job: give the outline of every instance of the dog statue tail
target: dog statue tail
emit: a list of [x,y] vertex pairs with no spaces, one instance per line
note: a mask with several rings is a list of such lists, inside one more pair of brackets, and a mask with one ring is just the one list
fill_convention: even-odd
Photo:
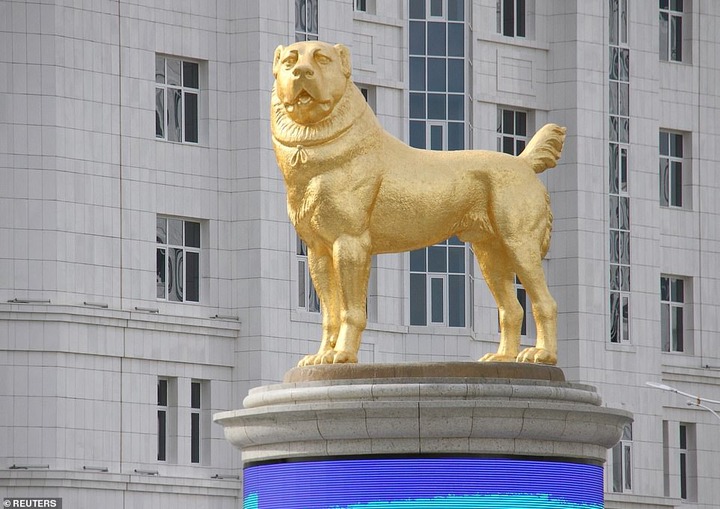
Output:
[[547,169],[555,167],[561,154],[565,138],[566,128],[553,124],[546,124],[536,133],[520,155],[518,156],[526,161],[534,170],[536,174],[542,173]]

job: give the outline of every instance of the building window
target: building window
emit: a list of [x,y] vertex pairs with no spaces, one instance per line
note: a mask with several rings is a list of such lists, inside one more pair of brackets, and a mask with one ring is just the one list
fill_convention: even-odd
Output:
[[513,155],[519,155],[524,149],[527,142],[527,112],[500,108],[498,111],[498,120],[497,131],[498,135],[497,144],[497,151]]
[[295,41],[318,40],[318,0],[295,0]]
[[410,133],[409,144],[414,147],[454,150],[465,149],[465,82],[466,78],[464,4],[461,0],[445,2],[441,0],[428,2],[421,0],[410,0],[409,42],[409,87]]
[[659,0],[659,38],[660,60],[667,61],[679,62],[683,61],[683,0]]
[[365,12],[371,14],[376,14],[376,0],[354,0],[354,10],[358,12]]
[[610,261],[609,268],[610,290],[609,294],[610,322],[610,342],[615,343],[625,343],[630,341],[630,205],[628,188],[629,176],[629,139],[630,123],[629,100],[629,62],[630,58],[628,44],[628,9],[627,0],[609,0],[609,160],[609,237]]
[[512,37],[525,37],[526,33],[526,0],[497,0],[496,8],[497,20],[497,32],[505,36]]
[[158,429],[157,434],[158,438],[157,459],[160,461],[165,461],[167,456],[167,425],[168,403],[168,383],[166,379],[158,379],[157,388],[157,415]]
[[[410,109],[409,144],[417,148],[437,150],[460,150],[465,148],[465,128],[466,108],[465,87],[466,73],[465,50],[465,4],[463,0],[410,0],[409,9],[409,105]],[[410,325],[440,325],[454,327],[465,327],[468,296],[466,245],[454,237],[443,242],[410,253]]]
[[695,500],[697,491],[697,476],[696,453],[696,434],[695,425],[690,423],[679,423],[679,448],[678,459],[680,490],[680,498],[686,500]]
[[176,302],[199,302],[200,222],[158,216],[156,226],[157,255],[156,260],[156,282],[158,299]]
[[632,492],[632,424],[626,424],[624,428],[621,440],[618,444],[614,446],[611,453],[612,457],[611,465],[612,471],[611,479],[613,492]]
[[663,468],[664,496],[693,501],[697,499],[697,484],[696,431],[695,424],[689,423],[680,423],[668,421],[663,421]]
[[454,236],[444,242],[422,249],[410,252],[410,325],[437,325],[455,327],[466,327],[466,274],[467,246]]
[[[497,142],[497,151],[513,155],[519,155],[525,148],[527,141],[527,112],[510,109],[498,108],[497,131],[498,135]],[[517,298],[523,310],[523,317],[521,329],[521,335],[525,336],[528,332],[528,298],[526,292],[519,279],[515,275],[515,285]]]
[[659,145],[660,157],[659,161],[660,185],[660,205],[666,207],[683,207],[683,134],[660,131],[659,138]]
[[313,312],[320,312],[320,304],[319,297],[315,288],[309,272],[307,244],[296,234],[296,252],[298,268],[298,307],[306,311]]
[[160,55],[156,55],[156,138],[163,139],[168,141],[198,143],[198,127],[199,67],[197,63]]
[[201,390],[202,386],[201,382],[195,381],[191,381],[191,411],[190,415],[191,419],[190,433],[191,437],[191,463],[200,463],[201,431]]
[[662,351],[669,352],[683,352],[685,349],[684,338],[684,279],[667,276],[660,277],[661,305],[661,339]]
[[177,388],[176,379],[172,378],[160,377],[157,381],[157,461],[163,461],[172,462],[176,461],[176,439],[177,435],[176,416],[176,394]]

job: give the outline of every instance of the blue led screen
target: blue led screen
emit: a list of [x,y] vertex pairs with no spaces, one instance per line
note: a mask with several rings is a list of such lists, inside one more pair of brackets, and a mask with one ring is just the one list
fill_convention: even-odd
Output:
[[497,458],[457,458],[418,458],[344,459],[263,464],[246,467],[244,471],[244,509],[511,509],[603,509],[603,470],[601,466],[567,462]]

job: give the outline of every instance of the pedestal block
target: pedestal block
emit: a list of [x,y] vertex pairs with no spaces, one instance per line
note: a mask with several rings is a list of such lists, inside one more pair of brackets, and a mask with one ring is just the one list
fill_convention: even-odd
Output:
[[286,374],[285,383],[253,389],[244,401],[244,409],[215,414],[215,421],[223,425],[227,440],[242,450],[245,478],[245,507],[277,508],[480,507],[577,507],[602,508],[602,467],[608,449],[618,443],[624,425],[632,420],[628,412],[601,406],[601,400],[594,387],[566,382],[560,369],[548,366],[498,363],[435,363],[427,364],[317,366],[293,369]]

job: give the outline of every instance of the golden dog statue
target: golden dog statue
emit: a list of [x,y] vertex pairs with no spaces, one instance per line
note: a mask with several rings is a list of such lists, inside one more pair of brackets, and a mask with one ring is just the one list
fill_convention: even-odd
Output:
[[[547,287],[541,262],[549,247],[552,219],[548,193],[536,175],[556,165],[564,142],[566,129],[550,123],[541,129],[518,157],[492,151],[472,150],[444,152],[414,149],[384,131],[356,85],[351,80],[351,56],[347,47],[310,40],[275,49],[271,123],[274,149],[287,189],[287,204],[290,220],[307,245],[309,270],[322,306],[322,340],[318,353],[304,357],[298,365],[356,362],[366,318],[366,296],[372,254],[402,252],[426,247],[455,235],[461,240],[470,243],[499,310],[501,332],[499,350],[484,356],[481,361],[514,361],[553,364],[557,362],[557,306]],[[537,326],[537,346],[519,351],[523,311],[516,297],[514,278],[517,273],[532,301],[532,310]]]

